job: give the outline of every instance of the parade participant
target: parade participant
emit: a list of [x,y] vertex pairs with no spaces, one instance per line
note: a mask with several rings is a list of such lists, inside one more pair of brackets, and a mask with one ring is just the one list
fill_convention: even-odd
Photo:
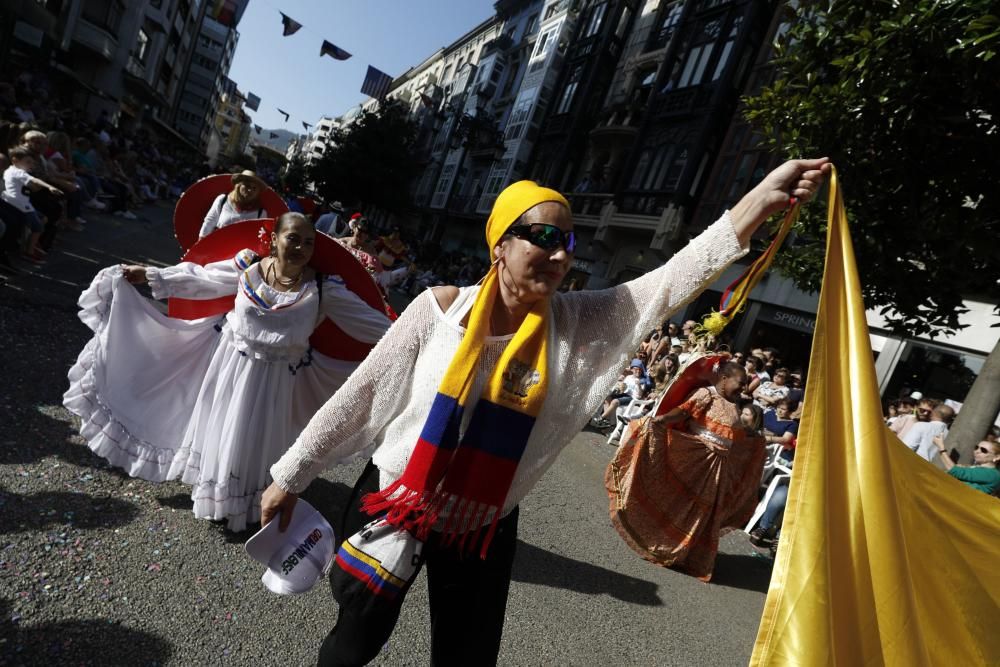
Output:
[[[515,182],[498,195],[485,229],[493,265],[479,285],[465,288],[441,287],[421,293],[348,381],[314,417],[293,446],[271,469],[275,481],[262,499],[263,523],[279,515],[283,526],[289,521],[298,495],[325,467],[375,451],[371,462],[356,486],[341,534],[348,538],[338,553],[331,580],[340,607],[337,623],[320,650],[320,665],[364,664],[375,657],[393,630],[408,584],[427,565],[434,664],[495,664],[499,650],[516,540],[519,503],[600,405],[628,357],[648,331],[694,298],[733,260],[745,254],[750,237],[769,215],[787,206],[789,193],[808,200],[815,192],[829,168],[824,160],[791,161],[775,170],[731,210],[658,269],[605,291],[556,292],[571,266],[576,240],[569,205],[561,194],[528,181]],[[384,518],[353,536],[373,515]]]
[[228,193],[219,195],[213,202],[205,216],[198,238],[203,238],[217,229],[222,228],[243,220],[268,218],[269,214],[260,201],[260,195],[267,186],[253,171],[245,170],[232,176],[233,189]]
[[380,237],[376,244],[379,260],[385,269],[390,269],[399,261],[405,259],[407,247],[400,237],[400,233],[398,228],[394,228],[389,235]]
[[412,267],[408,265],[394,270],[388,270],[376,255],[376,251],[370,242],[370,225],[367,219],[361,213],[356,213],[351,216],[348,224],[351,235],[345,238],[338,238],[334,239],[350,251],[369,272],[379,286],[385,296],[387,288],[400,282],[410,271]]
[[708,581],[712,576],[721,529],[743,527],[754,511],[765,455],[763,436],[747,428],[736,405],[747,380],[745,368],[732,361],[724,361],[719,366],[713,385],[696,389],[682,404],[660,415],[647,418],[633,426],[624,446],[652,440],[659,444],[646,448],[651,460],[641,471],[617,481],[615,488],[620,497],[643,496],[651,506],[619,503],[628,508],[623,518],[620,512],[612,515],[613,523],[627,544],[646,559]]
[[[259,520],[260,495],[270,482],[268,468],[294,440],[311,415],[351,373],[358,363],[331,359],[310,348],[309,338],[323,317],[328,317],[349,335],[362,342],[375,343],[389,327],[390,320],[346,288],[339,275],[317,277],[308,264],[313,254],[314,230],[304,215],[284,213],[275,224],[269,256],[260,257],[252,250],[242,250],[235,257],[201,266],[189,262],[163,268],[133,265],[103,269],[80,299],[81,318],[95,333],[69,374],[70,384],[63,404],[82,419],[81,434],[93,451],[135,477],[157,482],[177,478],[192,486],[195,517],[226,521],[233,532]],[[130,285],[149,282],[154,298],[211,299],[235,294],[234,308],[223,316],[184,320],[166,317]]]

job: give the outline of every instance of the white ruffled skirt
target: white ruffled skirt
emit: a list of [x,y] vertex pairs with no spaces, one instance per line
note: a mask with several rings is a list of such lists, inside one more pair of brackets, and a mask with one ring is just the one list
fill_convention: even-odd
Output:
[[269,469],[292,443],[313,413],[328,399],[358,365],[310,352],[300,359],[265,360],[237,349],[234,334],[224,316],[188,321],[166,317],[122,278],[119,268],[103,269],[79,300],[81,320],[95,332],[69,373],[70,386],[63,399],[66,408],[81,418],[80,432],[90,449],[131,476],[155,482],[177,479],[191,485],[195,517],[227,521],[229,530],[240,531],[260,519],[260,497],[271,481]]

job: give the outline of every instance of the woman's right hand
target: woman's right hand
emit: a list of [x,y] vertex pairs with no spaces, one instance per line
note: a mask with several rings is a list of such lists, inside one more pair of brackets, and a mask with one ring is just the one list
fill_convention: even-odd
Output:
[[140,285],[147,282],[146,267],[141,265],[122,265],[123,275],[128,282],[135,285]]
[[284,532],[290,523],[298,495],[284,491],[277,483],[272,482],[262,495],[261,506],[261,523],[262,527],[268,524],[276,515],[280,515],[279,524],[279,532]]

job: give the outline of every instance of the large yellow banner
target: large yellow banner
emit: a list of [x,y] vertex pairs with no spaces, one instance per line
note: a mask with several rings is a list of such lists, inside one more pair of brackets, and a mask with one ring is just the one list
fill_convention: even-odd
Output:
[[861,289],[836,171],[831,175],[826,260],[794,470],[777,557],[751,665],[906,665],[1000,665],[1000,501],[957,481],[909,450],[884,425]]

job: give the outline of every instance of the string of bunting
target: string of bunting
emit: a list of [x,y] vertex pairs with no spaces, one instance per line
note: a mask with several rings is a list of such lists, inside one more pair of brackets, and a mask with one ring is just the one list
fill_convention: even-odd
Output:
[[[393,80],[392,76],[374,67],[369,64],[360,92],[373,98],[381,100],[385,97]],[[351,53],[323,38],[320,48],[319,57],[328,56],[339,61],[345,61],[352,57]],[[305,26],[283,12],[277,10],[281,18],[282,36],[287,37],[292,36]],[[250,91],[245,98],[245,107],[257,112],[262,99]],[[223,7],[228,7],[227,0],[215,0],[211,14],[216,6]],[[290,120],[290,114],[282,109],[275,107],[282,116],[287,124]],[[309,133],[312,125],[302,120],[303,128]],[[257,125],[253,125],[257,135],[262,134],[262,128]],[[270,133],[272,138],[276,137],[275,133]]]

